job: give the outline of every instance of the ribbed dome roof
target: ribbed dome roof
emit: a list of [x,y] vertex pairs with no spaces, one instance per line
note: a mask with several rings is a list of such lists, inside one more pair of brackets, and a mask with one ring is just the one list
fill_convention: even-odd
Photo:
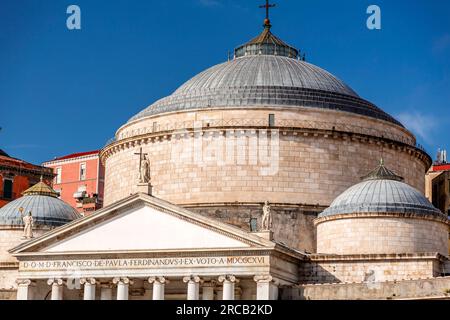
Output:
[[351,187],[335,199],[329,208],[320,214],[319,217],[324,217],[336,215],[359,213],[403,213],[421,215],[429,215],[445,217],[440,210],[434,207],[424,195],[419,191],[402,181],[403,179],[388,169],[381,162],[380,166],[364,178],[364,181]]
[[249,56],[236,59],[213,67],[201,73],[190,80],[180,87],[175,93],[175,95],[183,94],[187,95],[202,90],[209,91],[226,88],[264,87],[297,88],[302,88],[332,92],[349,95],[355,97],[359,97],[353,90],[340,80],[328,72],[318,67],[303,61],[298,60],[285,57],[270,55],[260,55],[258,56]]
[[171,95],[156,102],[129,120],[129,122],[148,116],[169,112],[207,108],[219,108],[234,107],[249,108],[257,106],[284,107],[308,107],[346,111],[388,121],[402,126],[399,122],[373,104],[362,99],[346,84],[325,70],[306,62],[286,57],[273,55],[248,55],[213,67],[201,73],[190,80],[183,85]]
[[13,201],[1,208],[0,209],[0,226],[19,226],[23,225],[22,215],[18,209],[23,208],[23,215],[27,214],[31,211],[35,225],[48,226],[60,226],[72,221],[81,217],[81,215],[73,208],[61,200],[57,198],[57,193],[47,185],[41,181],[36,185],[23,192],[24,196]]

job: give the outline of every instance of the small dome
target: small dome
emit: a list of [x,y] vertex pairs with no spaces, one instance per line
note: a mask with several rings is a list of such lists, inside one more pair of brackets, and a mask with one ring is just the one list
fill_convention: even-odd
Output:
[[[42,226],[51,226],[55,227],[63,225],[81,217],[81,215],[73,208],[61,200],[57,198],[58,194],[51,188],[42,181],[23,192],[23,197],[22,197],[11,202],[0,209],[0,226],[19,226],[23,225],[22,216],[31,212],[34,219],[34,224]],[[19,209],[23,209],[21,214]]]
[[402,181],[403,179],[388,169],[382,163],[376,169],[366,176],[362,182],[351,187],[335,199],[329,208],[322,212],[319,216],[319,218],[337,215],[360,213],[401,213],[421,215],[429,215],[439,217],[445,217],[440,210],[434,207],[424,195],[419,191]]

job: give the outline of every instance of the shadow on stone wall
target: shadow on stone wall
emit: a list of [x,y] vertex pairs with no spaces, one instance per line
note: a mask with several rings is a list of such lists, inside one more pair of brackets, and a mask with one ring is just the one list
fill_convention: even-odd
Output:
[[312,262],[308,263],[307,262],[301,264],[300,268],[299,277],[301,284],[335,284],[343,282],[329,271],[323,268],[320,264]]
[[[271,208],[273,213],[273,222],[274,240],[283,243],[288,246],[299,250],[314,253],[316,252],[316,233],[313,221],[324,208],[315,207],[305,208],[301,206],[276,204],[271,204]],[[185,208],[201,214],[238,227],[250,232],[250,219],[257,219],[259,228],[261,223],[262,209],[263,203],[260,204],[225,204],[221,206],[214,205],[210,206],[205,205],[199,206],[184,206]]]
[[415,280],[407,280],[386,282],[364,283],[332,284],[301,285],[297,288],[289,290],[283,290],[283,299],[302,300],[384,300],[407,299],[446,299],[450,300],[450,277],[443,277],[439,278],[435,278]]

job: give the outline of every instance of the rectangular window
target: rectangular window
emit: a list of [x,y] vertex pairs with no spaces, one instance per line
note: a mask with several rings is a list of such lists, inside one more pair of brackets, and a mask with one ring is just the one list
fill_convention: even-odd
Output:
[[82,181],[86,180],[86,163],[81,163],[80,166],[80,181]]
[[275,115],[273,114],[269,114],[269,127],[274,127],[275,125]]
[[13,181],[9,179],[5,179],[3,185],[3,198],[6,199],[12,199],[13,197]]
[[59,167],[55,169],[57,170],[56,171],[55,184],[61,184],[62,169],[63,168]]

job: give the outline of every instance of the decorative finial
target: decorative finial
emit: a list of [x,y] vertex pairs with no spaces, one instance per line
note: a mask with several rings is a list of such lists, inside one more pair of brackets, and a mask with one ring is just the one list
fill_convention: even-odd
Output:
[[40,178],[40,182],[43,182],[43,175],[41,172]]
[[365,176],[361,178],[363,181],[372,180],[387,180],[404,181],[404,178],[398,175],[391,170],[386,167],[385,163],[383,158],[380,158],[380,163],[375,169]]
[[266,4],[265,5],[261,5],[260,8],[265,8],[266,10],[266,17],[264,21],[264,27],[267,28],[271,28],[271,25],[269,16],[269,12],[270,8],[276,7],[276,4],[271,4],[270,5],[269,0],[266,0]]

